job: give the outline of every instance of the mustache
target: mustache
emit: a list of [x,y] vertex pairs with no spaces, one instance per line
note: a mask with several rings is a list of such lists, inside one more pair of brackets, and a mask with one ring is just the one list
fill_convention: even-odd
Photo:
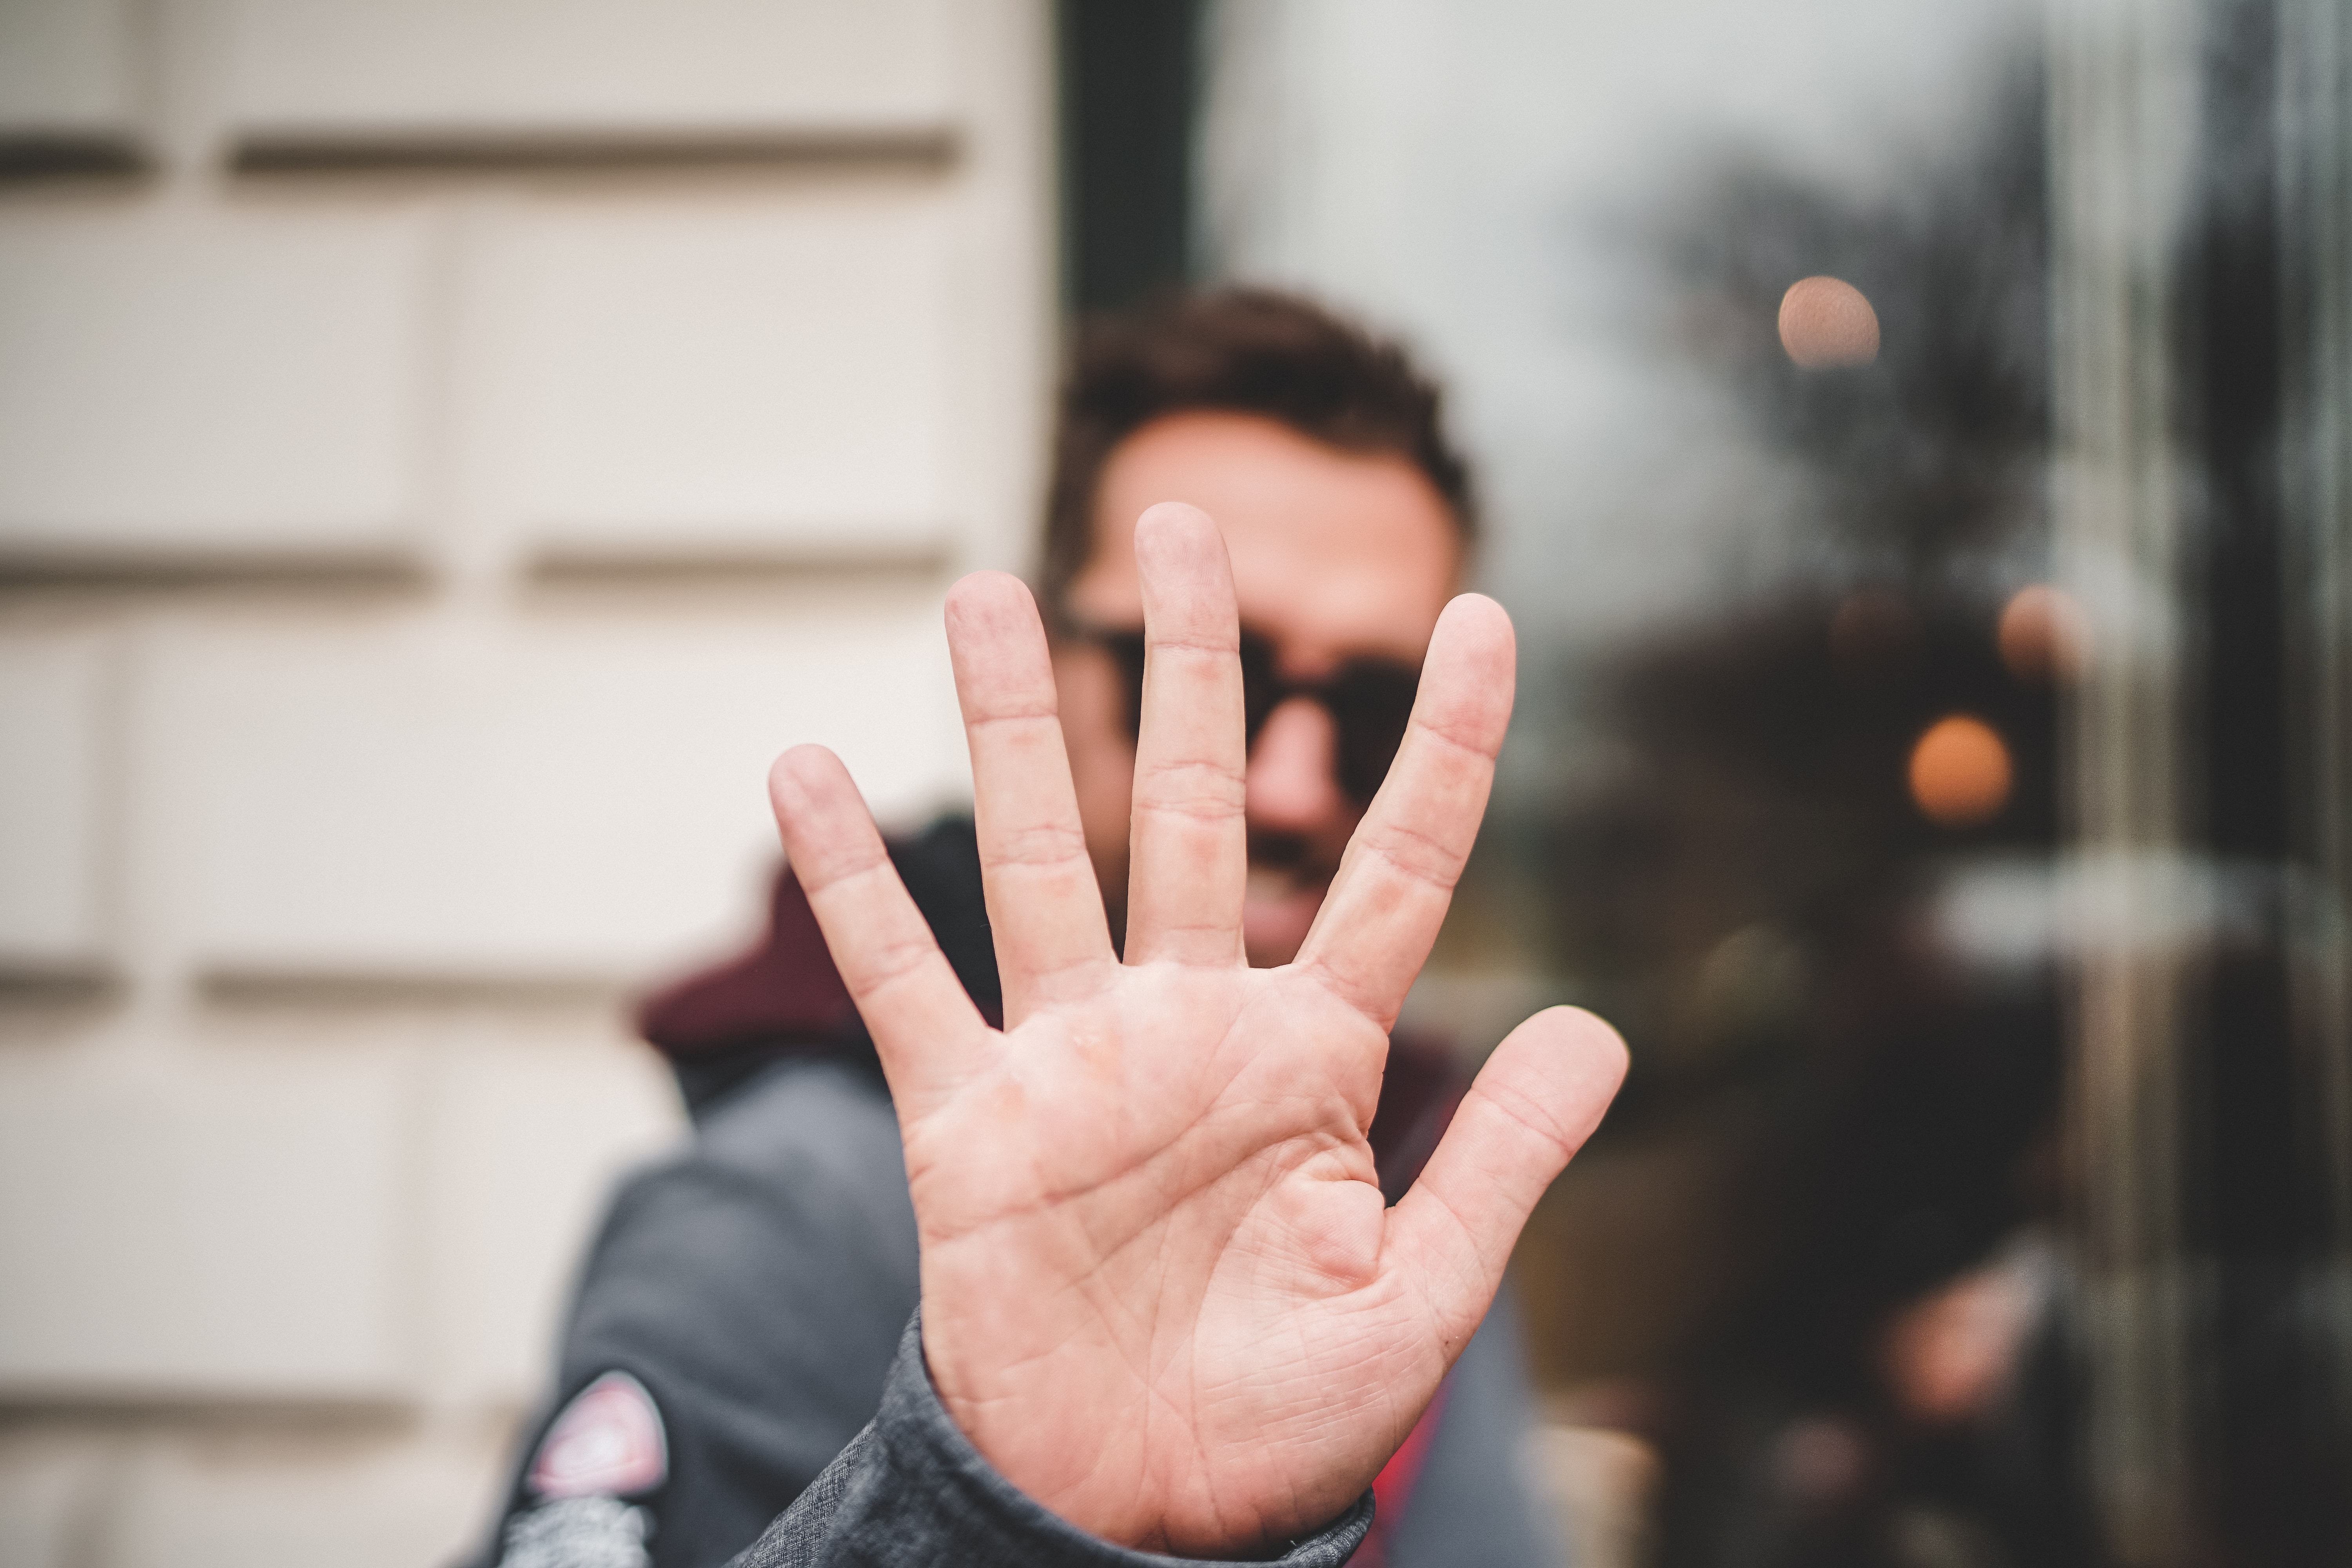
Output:
[[1319,852],[1314,841],[1304,835],[1253,829],[1247,835],[1247,854],[1250,866],[1255,869],[1280,871],[1301,880],[1312,879],[1328,881],[1337,869],[1337,859]]

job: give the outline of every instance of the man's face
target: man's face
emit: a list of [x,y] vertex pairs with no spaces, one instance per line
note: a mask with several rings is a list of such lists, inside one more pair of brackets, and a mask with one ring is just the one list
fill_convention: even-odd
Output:
[[[1420,470],[1402,456],[1354,454],[1321,445],[1269,418],[1213,411],[1169,415],[1140,428],[1113,450],[1097,489],[1092,556],[1071,586],[1066,608],[1074,620],[1093,629],[1139,630],[1144,609],[1131,536],[1139,514],[1158,501],[1181,500],[1200,507],[1217,521],[1231,557],[1243,628],[1270,644],[1277,675],[1286,683],[1315,683],[1353,658],[1385,658],[1417,667],[1462,567],[1460,539],[1447,506]],[[1250,963],[1271,966],[1295,958],[1363,808],[1341,786],[1333,718],[1311,697],[1292,697],[1273,710],[1251,747],[1245,799],[1251,864],[1243,933]],[[1069,638],[1055,650],[1063,727],[1088,847],[1116,925],[1123,928],[1134,752],[1124,679],[1113,657],[1094,643]]]

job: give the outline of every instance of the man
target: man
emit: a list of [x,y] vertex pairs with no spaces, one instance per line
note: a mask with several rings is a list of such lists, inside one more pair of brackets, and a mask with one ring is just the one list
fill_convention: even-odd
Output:
[[[1227,1553],[1299,1537],[1335,1562],[1365,1529],[1354,1499],[1379,1471],[1376,1553],[1389,1563],[1540,1563],[1554,1554],[1517,1472],[1526,1386],[1507,1320],[1471,1339],[1509,1247],[1412,1186],[1424,1165],[1448,1159],[1486,1205],[1475,1143],[1441,1137],[1459,1099],[1436,1051],[1384,1037],[1474,833],[1509,694],[1508,626],[1493,607],[1455,610],[1457,664],[1420,735],[1422,795],[1397,796],[1384,865],[1417,864],[1395,888],[1369,872],[1319,957],[1309,935],[1413,712],[1416,676],[1463,571],[1471,530],[1465,472],[1439,429],[1435,395],[1397,353],[1295,300],[1241,292],[1181,302],[1092,339],[1066,391],[1042,583],[1050,645],[1017,584],[984,575],[958,585],[949,619],[973,750],[978,815],[864,857],[873,833],[830,759],[788,756],[773,783],[792,861],[761,948],[653,1002],[646,1032],[673,1055],[698,1127],[692,1152],[626,1185],[589,1261],[563,1352],[555,1415],[532,1436],[493,1556],[513,1566],[720,1563],[808,1493],[761,1548],[767,1561],[924,1561],[925,1538],[973,1560],[1126,1561],[1115,1545]],[[1558,1134],[1485,1173],[1511,1205],[1531,1202],[1614,1086],[1611,1041],[1578,1048],[1484,1110],[1499,1147],[1565,1095]],[[1304,1284],[1406,1267],[1377,1244],[1387,1202],[1447,1237],[1416,1242],[1452,1283],[1423,1300],[1385,1284],[1303,1339],[1287,1307]],[[976,1080],[915,1064],[982,1021],[1045,1044],[1019,1079],[961,1103]],[[1333,1038],[1346,1068],[1293,1073],[1266,1039]],[[1140,1327],[1179,1304],[1224,1336],[1215,1347]],[[1279,1342],[1310,1364],[1362,1345],[1301,1383],[1265,1356]],[[1290,1256],[1235,1243],[1268,1226]],[[1128,1382],[1166,1345],[1181,1366]],[[1087,1174],[1026,1185],[1067,1159]],[[1206,1402],[1216,1433],[1181,1436]]]

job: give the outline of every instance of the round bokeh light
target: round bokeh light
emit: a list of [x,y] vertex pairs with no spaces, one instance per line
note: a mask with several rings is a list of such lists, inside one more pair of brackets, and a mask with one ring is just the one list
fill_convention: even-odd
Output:
[[1873,306],[1860,290],[1841,279],[1824,275],[1800,279],[1784,293],[1777,322],[1784,349],[1798,366],[1807,369],[1832,369],[1864,365],[1874,360],[1880,349],[1880,326]]
[[1914,802],[1926,817],[1944,827],[1966,827],[1989,820],[2003,808],[2011,793],[2013,771],[2009,748],[1999,733],[1982,721],[1967,714],[1952,714],[1932,724],[1912,747],[1907,779]]

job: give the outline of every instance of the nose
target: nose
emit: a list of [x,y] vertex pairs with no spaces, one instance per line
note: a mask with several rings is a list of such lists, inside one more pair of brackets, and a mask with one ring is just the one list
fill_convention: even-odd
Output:
[[1337,731],[1329,713],[1318,703],[1304,698],[1294,698],[1277,706],[1266,720],[1251,752],[1245,781],[1245,812],[1251,826],[1259,831],[1313,836],[1345,816],[1348,804],[1336,778]]

